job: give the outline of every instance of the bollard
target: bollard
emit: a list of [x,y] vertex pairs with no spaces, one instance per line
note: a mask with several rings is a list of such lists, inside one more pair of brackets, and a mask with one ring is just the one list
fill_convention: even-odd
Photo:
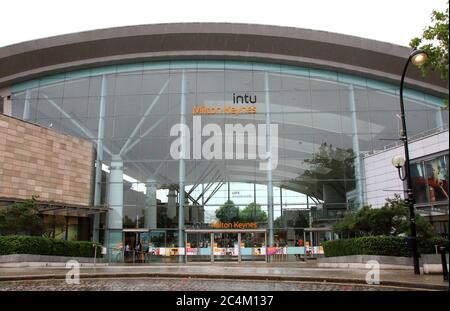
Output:
[[448,281],[448,272],[446,258],[446,248],[444,247],[440,247],[441,257],[443,273],[443,279],[444,281]]

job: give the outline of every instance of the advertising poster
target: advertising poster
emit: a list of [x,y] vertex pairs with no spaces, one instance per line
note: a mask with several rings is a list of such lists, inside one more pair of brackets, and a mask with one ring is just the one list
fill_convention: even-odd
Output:
[[149,254],[155,256],[164,256],[165,254],[165,248],[160,248],[150,247],[149,250]]
[[214,247],[214,255],[223,256],[226,254],[226,250],[227,249],[223,248]]
[[193,248],[187,247],[186,249],[186,253],[188,256],[193,255],[198,255],[198,250],[197,248]]
[[287,253],[287,249],[283,247],[268,247],[268,255],[282,254],[286,254]]
[[165,253],[166,256],[175,256],[184,255],[185,251],[185,249],[183,248],[166,248]]
[[257,255],[255,256],[261,255],[265,255],[265,248],[263,247],[256,247],[258,248],[253,248],[252,251],[252,255]]
[[239,248],[237,244],[237,242],[233,249],[233,254],[231,255],[235,256],[238,256],[239,254]]

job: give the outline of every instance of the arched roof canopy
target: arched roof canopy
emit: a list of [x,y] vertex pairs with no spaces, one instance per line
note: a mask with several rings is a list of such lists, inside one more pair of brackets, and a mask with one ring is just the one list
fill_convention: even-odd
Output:
[[[20,43],[0,48],[0,88],[31,79],[51,74],[112,64],[127,63],[138,61],[186,59],[227,59],[245,61],[254,61],[292,65],[332,70],[367,77],[392,83],[398,83],[406,59],[410,52],[409,48],[387,43],[334,33],[304,29],[263,25],[216,23],[176,23],[169,24],[143,25],[102,29],[58,36]],[[435,72],[426,77],[422,77],[418,69],[411,67],[406,82],[408,86],[438,96],[442,96],[448,94],[448,87]]]

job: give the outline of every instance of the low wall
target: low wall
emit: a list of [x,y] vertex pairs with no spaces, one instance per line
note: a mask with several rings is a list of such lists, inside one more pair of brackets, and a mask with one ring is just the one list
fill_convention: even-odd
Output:
[[[323,268],[337,268],[360,269],[371,269],[371,267],[365,265],[370,261],[377,261],[380,265],[380,269],[385,270],[393,269],[394,270],[406,270],[413,269],[413,261],[412,257],[379,256],[375,255],[353,255],[351,256],[327,257],[317,259],[317,266]],[[421,256],[419,262],[424,274],[438,274],[442,273],[441,254],[427,254]],[[449,263],[449,256],[447,253],[447,266]]]
[[20,267],[43,266],[65,266],[66,262],[70,260],[75,260],[79,262],[81,266],[93,265],[95,261],[96,264],[103,264],[106,262],[104,258],[95,258],[97,259],[86,257],[77,257],[55,256],[42,255],[26,254],[13,254],[9,255],[0,255],[0,267]]

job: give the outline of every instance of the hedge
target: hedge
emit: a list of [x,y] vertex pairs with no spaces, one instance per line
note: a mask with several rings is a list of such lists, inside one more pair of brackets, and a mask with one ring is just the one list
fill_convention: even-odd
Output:
[[[88,241],[73,241],[57,240],[43,237],[31,236],[17,236],[0,236],[0,255],[17,254],[26,254],[49,255],[57,256],[80,257],[94,257],[94,250],[93,243]],[[97,244],[97,257],[101,257],[101,246]]]
[[[324,252],[326,257],[357,255],[373,255],[396,256],[407,257],[411,256],[405,237],[379,236],[368,236],[370,237],[365,237],[327,241],[323,243]],[[448,239],[437,237],[427,239],[418,239],[418,250],[420,254],[435,254],[435,245],[448,247]]]

